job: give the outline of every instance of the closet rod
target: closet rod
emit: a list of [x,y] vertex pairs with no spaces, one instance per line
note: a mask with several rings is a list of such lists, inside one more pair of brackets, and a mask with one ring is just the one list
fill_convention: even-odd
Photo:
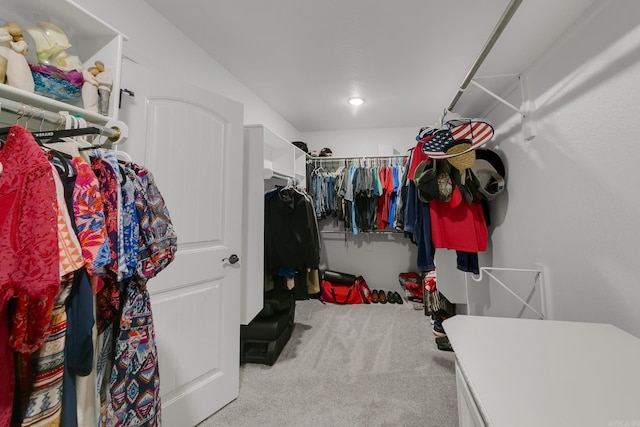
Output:
[[[55,113],[47,110],[4,98],[0,98],[0,111],[5,110],[27,117],[28,119],[43,120],[52,123],[61,123],[62,117],[59,113]],[[100,135],[108,137],[113,142],[117,141],[121,135],[120,129],[116,127],[109,127],[109,128],[94,124],[90,124],[91,127],[95,127],[100,131]]]
[[451,102],[447,110],[451,112],[459,100],[463,93],[467,88],[471,81],[496,42],[522,2],[524,0],[511,0],[489,38],[485,44],[481,52],[470,69],[460,86],[457,93]]
[[313,161],[329,161],[335,160],[368,159],[374,159],[378,158],[382,159],[387,158],[401,158],[409,156],[408,152],[407,154],[385,155],[377,155],[355,156],[340,156],[318,157],[308,156],[308,160]]
[[[378,231],[359,231],[358,234],[382,234],[380,235],[387,234],[403,234],[404,232],[405,231],[395,230],[382,230]],[[348,230],[320,230],[319,233],[322,234],[353,234],[353,232]]]

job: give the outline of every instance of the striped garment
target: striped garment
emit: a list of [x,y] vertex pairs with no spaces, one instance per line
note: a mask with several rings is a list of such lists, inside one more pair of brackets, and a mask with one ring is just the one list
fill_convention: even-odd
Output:
[[22,422],[22,427],[33,426],[60,426],[63,387],[64,355],[67,321],[65,302],[71,291],[73,280],[73,272],[63,277],[60,290],[55,300],[51,321],[51,332],[37,354],[37,360],[32,387],[26,412]]

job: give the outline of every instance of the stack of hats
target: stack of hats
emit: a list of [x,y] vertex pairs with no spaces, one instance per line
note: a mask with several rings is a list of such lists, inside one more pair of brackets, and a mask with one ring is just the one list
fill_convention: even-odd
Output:
[[415,170],[414,179],[420,200],[426,202],[437,199],[458,204],[463,198],[468,203],[494,199],[505,190],[505,168],[498,154],[490,150],[478,148],[493,138],[494,130],[487,121],[478,119],[463,119],[453,114],[442,129],[424,127],[420,129],[418,136],[422,142],[422,151],[429,158],[438,160],[446,158],[447,162],[436,162],[438,167],[428,167],[430,160],[422,161]]

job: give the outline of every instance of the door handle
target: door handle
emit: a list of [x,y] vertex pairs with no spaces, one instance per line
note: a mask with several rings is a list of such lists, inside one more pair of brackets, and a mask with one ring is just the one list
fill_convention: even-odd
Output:
[[222,261],[227,261],[231,264],[235,264],[239,261],[239,257],[235,254],[233,254],[229,256],[231,257],[225,258],[223,258]]

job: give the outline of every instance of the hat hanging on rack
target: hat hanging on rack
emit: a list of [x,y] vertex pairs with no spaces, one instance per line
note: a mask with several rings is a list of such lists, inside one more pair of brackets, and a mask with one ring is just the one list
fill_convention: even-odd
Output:
[[486,200],[493,200],[499,196],[504,190],[506,186],[505,177],[505,167],[499,155],[491,150],[481,149],[477,151],[477,159],[471,169],[471,173],[474,183],[478,190]]
[[[448,127],[435,132],[433,138],[427,143],[423,144],[423,152],[430,157],[438,159],[442,159],[461,155],[477,148],[489,141],[494,136],[494,130],[488,121],[477,119],[456,119],[443,124]],[[466,140],[471,141],[471,145],[464,151],[457,153],[448,154],[447,149],[455,141]]]
[[438,188],[437,173],[435,168],[427,165],[427,160],[423,160],[417,165],[415,172],[415,177],[414,182],[416,186],[419,199],[423,202],[427,203],[439,197],[439,193]]
[[447,160],[453,167],[461,171],[472,167],[476,159],[475,151],[471,149],[472,145],[472,141],[470,140],[464,139],[455,141],[446,148],[446,155],[453,155],[453,157],[448,157]]

